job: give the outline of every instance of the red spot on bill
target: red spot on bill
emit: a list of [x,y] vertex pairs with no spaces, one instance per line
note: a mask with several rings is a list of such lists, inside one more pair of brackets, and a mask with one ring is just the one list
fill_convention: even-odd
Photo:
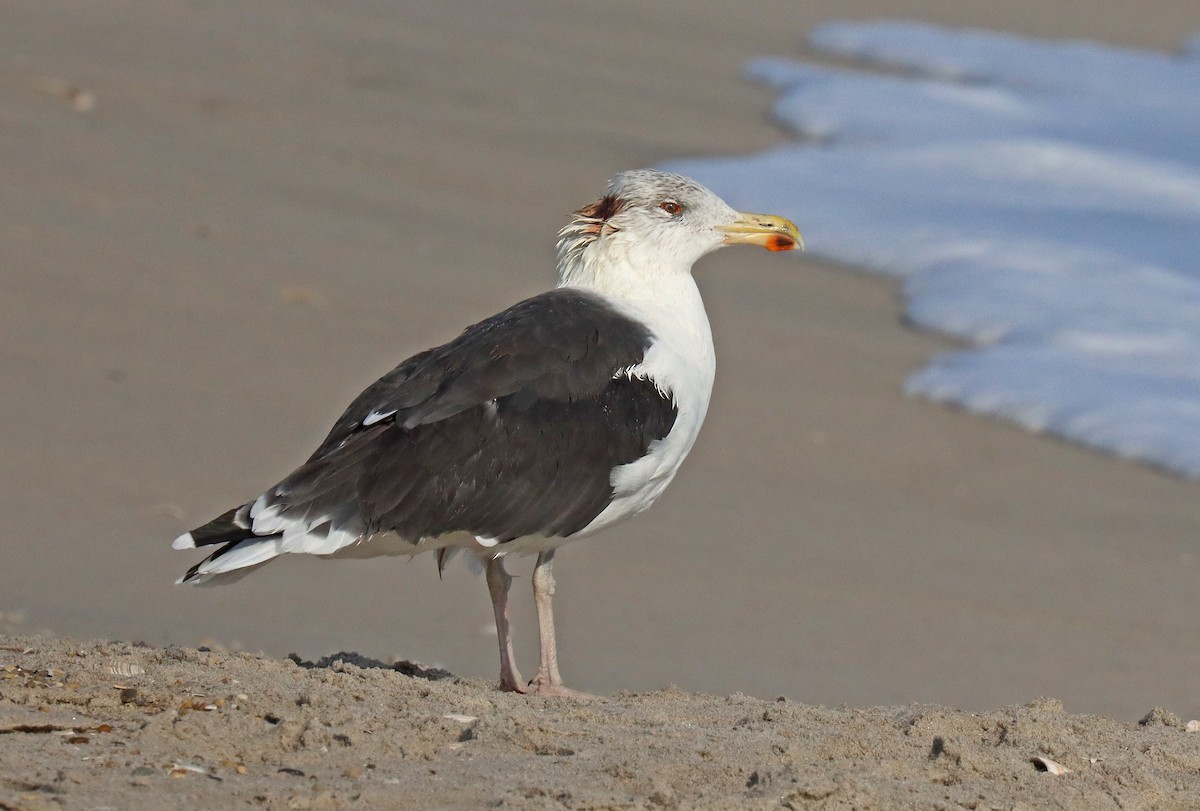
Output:
[[792,250],[798,245],[795,240],[785,235],[772,235],[766,240],[764,247],[773,252]]

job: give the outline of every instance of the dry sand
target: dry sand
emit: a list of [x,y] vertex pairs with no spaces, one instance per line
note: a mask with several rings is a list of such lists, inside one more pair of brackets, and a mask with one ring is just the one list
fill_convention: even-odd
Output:
[[[553,235],[618,170],[680,156],[744,152],[771,146],[770,95],[742,77],[746,58],[801,54],[808,28],[826,19],[904,16],[1169,49],[1200,28],[1195,2],[13,3],[5,4],[0,39],[0,630],[320,656],[335,650],[436,662],[473,680],[491,678],[496,665],[486,589],[456,566],[439,583],[432,563],[281,561],[232,588],[196,590],[171,585],[192,559],[170,551],[170,538],[254,494],[304,458],[349,398],[401,358],[551,282]],[[1125,725],[1051,712],[1048,705],[970,716],[919,708],[868,713],[746,703],[787,713],[780,728],[818,748],[767,757],[776,741],[764,731],[759,750],[733,754],[711,778],[724,781],[713,805],[775,800],[744,785],[757,769],[761,780],[985,780],[975,768],[932,779],[948,762],[926,756],[937,731],[910,741],[921,778],[867,743],[869,730],[903,745],[905,718],[930,716],[981,748],[982,724],[1052,715],[1087,744],[1073,749],[1053,741],[987,751],[1011,758],[1011,781],[1039,745],[1086,765],[1102,745],[1136,752],[1150,738],[1148,769],[1195,799],[1195,742],[1189,761],[1173,729],[1132,726],[1151,706],[1200,717],[1200,646],[1196,636],[1200,485],[906,398],[899,391],[906,373],[946,344],[903,327],[894,286],[807,260],[722,251],[697,269],[716,331],[720,370],[705,434],[665,499],[647,516],[560,554],[558,603],[566,678],[576,687],[606,694],[677,684],[684,691],[775,697],[809,704],[906,705],[923,701],[976,711],[1055,696],[1069,712],[1111,715]],[[494,765],[466,768],[444,805],[518,796],[519,774],[498,778],[505,753],[526,753],[515,729],[539,720],[562,732],[561,706],[489,695],[481,682],[437,683],[438,708],[420,708],[416,686],[372,669],[365,677],[289,669],[271,660],[215,658],[287,705],[308,679],[367,678],[396,718],[350,704],[321,712],[401,738],[397,726],[450,710],[514,725],[493,736]],[[592,744],[631,756],[655,724],[731,727],[750,712],[680,692],[652,693],[602,704]],[[569,805],[646,804],[657,790],[597,756]],[[197,751],[138,742],[156,768],[174,758],[220,765],[222,713],[185,715],[178,723],[213,724]],[[56,739],[38,767],[91,780],[86,753]],[[662,769],[682,805],[702,803],[701,761]],[[133,652],[193,668],[195,690],[221,696],[213,672],[158,651]],[[184,779],[148,807],[234,784]],[[97,720],[135,726],[136,710],[97,698]],[[520,600],[518,655],[534,657],[532,607]],[[12,665],[86,669],[43,648]],[[1121,802],[1170,805],[1160,788],[1140,787]],[[1,780],[42,784],[5,754]],[[1074,798],[1112,776],[1073,786]],[[164,708],[180,697],[159,683]]]
[[404,664],[403,673],[353,655],[300,664],[243,654],[0,636],[0,809],[197,808],[335,809],[628,808],[1055,809],[1189,809],[1200,807],[1200,733],[1189,732],[1179,718],[1158,709],[1136,724],[1068,713],[1052,698],[975,715],[924,704],[866,709],[831,709],[737,694],[720,698],[669,689],[581,702],[500,694],[489,683]]

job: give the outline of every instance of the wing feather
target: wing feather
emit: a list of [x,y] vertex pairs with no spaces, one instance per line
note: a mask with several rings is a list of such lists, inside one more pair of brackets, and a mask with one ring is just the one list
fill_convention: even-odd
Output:
[[409,358],[356,397],[309,460],[254,503],[254,529],[238,540],[228,512],[210,532],[193,531],[196,544],[227,543],[213,558],[240,544],[256,544],[255,535],[283,535],[278,550],[328,554],[377,532],[390,531],[412,542],[459,530],[502,542],[526,535],[566,536],[586,526],[612,500],[611,469],[642,457],[652,441],[663,438],[675,423],[676,409],[669,392],[661,392],[652,381],[620,373],[640,363],[654,339],[647,329],[592,293],[561,289],[538,295],[473,326],[448,343]]

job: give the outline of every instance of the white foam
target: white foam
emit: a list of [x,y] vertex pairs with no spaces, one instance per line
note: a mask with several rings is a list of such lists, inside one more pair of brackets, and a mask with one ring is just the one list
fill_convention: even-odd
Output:
[[906,75],[873,74],[771,59],[754,61],[749,72],[781,93],[775,113],[796,135],[796,141],[756,156],[674,163],[668,168],[695,177],[737,207],[781,213],[800,223],[811,253],[903,277],[913,322],[971,340],[977,348],[940,355],[907,382],[912,394],[946,401],[1193,476],[1200,476],[1200,102],[1200,36],[1178,56],[1079,42],[1044,42],[1008,35],[904,23],[825,25],[813,34],[814,45],[829,52],[905,69]]

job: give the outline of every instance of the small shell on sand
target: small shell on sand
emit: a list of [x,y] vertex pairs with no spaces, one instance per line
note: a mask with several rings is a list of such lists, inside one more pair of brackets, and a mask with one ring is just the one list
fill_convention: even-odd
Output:
[[1041,756],[1034,756],[1031,761],[1039,771],[1044,771],[1054,775],[1064,775],[1070,773],[1070,769],[1051,759]]
[[177,762],[173,764],[169,773],[173,777],[182,777],[191,774],[207,774],[206,768],[197,764],[187,763],[179,763]]
[[1189,720],[1186,725],[1185,728],[1187,732],[1200,732],[1200,720]]
[[129,677],[145,674],[145,669],[139,665],[131,662],[123,661],[116,661],[108,665],[108,672],[114,675],[122,677]]

